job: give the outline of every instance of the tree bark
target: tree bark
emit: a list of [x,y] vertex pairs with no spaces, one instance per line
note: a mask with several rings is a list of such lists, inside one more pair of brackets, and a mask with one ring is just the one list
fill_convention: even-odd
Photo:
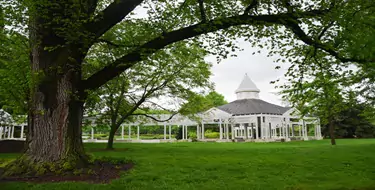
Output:
[[[83,115],[83,105],[84,101],[80,100],[79,85],[81,76],[80,70],[66,65],[74,65],[68,58],[70,55],[68,49],[63,49],[56,52],[47,52],[41,48],[33,48],[32,57],[32,67],[33,73],[43,73],[39,82],[38,80],[32,90],[31,99],[30,118],[31,118],[28,135],[29,141],[25,153],[29,159],[38,163],[51,162],[66,162],[64,161],[74,162],[79,165],[84,164],[86,159],[82,141],[82,134],[81,127]],[[61,56],[61,54],[67,54],[60,60],[54,60],[54,56]],[[61,71],[57,70],[62,67]]]
[[[28,118],[28,131],[26,145],[24,153],[13,165],[11,163],[8,169],[10,174],[16,165],[24,165],[23,170],[29,171],[17,171],[20,172],[36,172],[31,170],[37,170],[38,166],[42,167],[53,164],[60,167],[66,163],[68,163],[69,168],[77,168],[86,166],[88,163],[88,158],[84,151],[81,127],[83,116],[83,107],[86,95],[81,88],[81,63],[87,51],[83,47],[78,44],[68,43],[64,37],[57,34],[57,30],[62,29],[58,24],[46,19],[53,19],[53,17],[44,17],[37,12],[33,12],[30,16],[30,26],[31,66],[33,78],[30,95],[30,104]],[[52,14],[53,10],[46,9],[46,14]]]
[[335,134],[335,130],[334,130],[335,128],[333,119],[330,119],[329,124],[329,134],[330,132],[331,145],[336,145]]
[[113,149],[114,137],[116,132],[118,128],[117,126],[111,126],[111,130],[110,131],[107,145],[106,149],[109,150],[113,150],[114,148]]

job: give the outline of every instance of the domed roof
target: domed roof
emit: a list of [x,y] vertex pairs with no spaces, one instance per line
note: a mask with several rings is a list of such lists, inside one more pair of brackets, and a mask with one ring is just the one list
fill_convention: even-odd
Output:
[[246,73],[241,83],[238,88],[235,92],[237,93],[242,92],[260,92],[260,91],[256,86],[254,82],[249,78],[247,74]]

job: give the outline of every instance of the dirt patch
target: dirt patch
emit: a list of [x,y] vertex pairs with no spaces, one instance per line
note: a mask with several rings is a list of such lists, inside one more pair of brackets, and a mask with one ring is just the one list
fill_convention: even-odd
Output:
[[[129,170],[135,165],[131,163],[123,164],[116,164],[105,162],[98,161],[86,168],[74,171],[66,172],[59,174],[52,173],[38,176],[21,176],[4,178],[0,178],[0,183],[9,182],[22,182],[41,183],[62,182],[71,181],[75,182],[80,181],[92,183],[109,183],[111,180],[119,178],[122,172]],[[0,168],[0,177],[4,170]]]
[[0,140],[0,153],[20,153],[24,150],[25,142],[26,141],[16,140]]

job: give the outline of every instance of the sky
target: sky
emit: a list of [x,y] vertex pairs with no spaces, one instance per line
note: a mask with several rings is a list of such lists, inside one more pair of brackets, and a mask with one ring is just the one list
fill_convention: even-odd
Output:
[[267,57],[267,50],[263,49],[261,50],[261,54],[251,54],[255,51],[256,53],[260,48],[252,48],[248,42],[240,41],[239,46],[245,50],[236,53],[237,57],[231,57],[222,61],[218,64],[214,56],[207,57],[206,60],[213,64],[211,81],[215,83],[215,90],[219,93],[223,95],[228,102],[236,100],[235,90],[237,89],[246,73],[260,90],[260,98],[265,101],[282,106],[281,97],[282,96],[274,94],[278,91],[275,86],[282,83],[270,84],[270,82],[278,79],[282,82],[285,74],[288,68],[288,64],[280,65],[282,69],[274,69],[278,64],[272,62],[277,58],[271,57]]

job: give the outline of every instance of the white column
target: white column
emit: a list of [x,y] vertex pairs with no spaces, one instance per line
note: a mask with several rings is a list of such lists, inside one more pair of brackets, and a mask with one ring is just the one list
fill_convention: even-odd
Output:
[[202,121],[202,139],[205,139],[205,135],[204,130],[205,132],[204,124]]
[[12,138],[11,137],[11,126],[9,126],[7,127],[8,131],[8,139]]
[[2,126],[0,126],[0,139],[2,139],[3,131],[4,131],[4,127]]
[[263,122],[261,124],[261,138],[264,139],[265,137],[265,130]]
[[171,125],[169,125],[169,139],[171,140],[172,139],[171,134]]
[[[21,126],[21,134],[20,134],[20,138],[22,139],[24,134],[24,128],[25,126],[23,125]],[[0,135],[0,136],[2,136]],[[1,137],[0,138],[1,138]]]
[[131,140],[131,125],[129,125],[128,128],[128,139]]
[[124,125],[121,125],[121,139],[124,140]]
[[227,139],[228,132],[228,128],[229,124],[227,122],[223,128],[223,139]]
[[185,138],[185,132],[184,125],[180,126],[182,127],[181,132],[182,130],[182,140],[186,139]]
[[293,124],[289,125],[291,126],[291,130],[292,134],[291,133],[292,137],[296,137],[295,136],[294,132],[295,134],[294,125]]
[[164,140],[166,140],[166,124],[164,122]]
[[199,123],[197,126],[197,133],[196,131],[197,135],[196,133],[197,139],[200,139],[200,134]]
[[249,122],[246,126],[245,124],[245,138],[248,139],[249,137]]
[[3,139],[6,139],[7,137],[6,130],[6,126],[3,126]]
[[94,127],[91,127],[91,140],[95,139],[94,138]]
[[284,137],[287,138],[288,137],[287,134],[287,127],[286,123],[283,124],[284,130]]
[[249,131],[250,129],[250,138],[253,139],[254,139],[254,131],[253,130],[254,128],[251,124]]
[[317,138],[317,126],[318,125],[314,124],[314,137]]
[[322,136],[321,130],[321,126],[322,125],[318,124],[318,135],[320,139]]
[[220,136],[219,139],[224,139],[222,138],[223,136],[222,124],[220,120],[219,125]]
[[185,134],[185,138],[188,139],[188,127],[189,126],[185,125],[185,130],[186,130]]
[[256,139],[259,139],[259,135],[258,126],[256,124],[255,129],[256,133],[255,136],[256,134]]
[[285,122],[285,137],[288,138],[289,138],[289,131],[288,126]]
[[141,139],[140,138],[140,127],[141,126],[137,125],[137,140]]
[[14,130],[15,126],[12,126],[11,129],[11,138],[14,138]]
[[274,136],[276,139],[277,135],[277,127],[275,125],[274,132]]

